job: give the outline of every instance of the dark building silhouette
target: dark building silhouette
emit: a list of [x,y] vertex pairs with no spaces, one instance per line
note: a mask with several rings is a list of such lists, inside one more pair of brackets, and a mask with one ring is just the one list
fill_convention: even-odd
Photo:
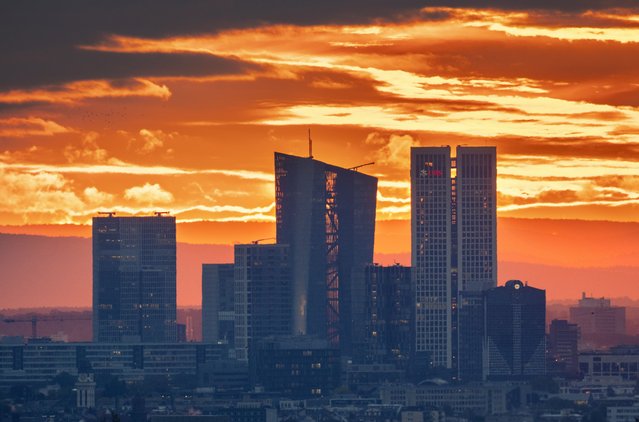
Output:
[[548,339],[548,344],[549,372],[568,377],[574,377],[578,376],[579,368],[578,369],[579,359],[578,344],[580,335],[578,324],[572,324],[565,320],[553,320],[550,325]]
[[414,338],[413,329],[414,296],[411,281],[411,268],[399,265],[385,266],[373,264],[365,266],[363,280],[364,288],[362,310],[362,316],[354,319],[360,323],[355,325],[352,332],[361,334],[362,338],[359,342],[355,355],[360,355],[358,360],[365,363],[392,363],[401,368],[407,368],[411,353],[412,342]]
[[482,372],[476,357],[481,355],[483,333],[476,323],[482,314],[482,292],[496,286],[497,267],[496,208],[496,147],[456,147],[456,157],[451,157],[451,147],[437,147],[415,147],[411,149],[411,225],[413,282],[416,290],[415,317],[415,352],[417,360],[427,360],[430,366],[453,369],[460,379],[474,379]]
[[528,286],[518,280],[510,280],[504,285],[485,292],[485,312],[484,377],[491,380],[518,380],[530,378],[545,374],[545,367],[546,339],[545,332],[546,300],[545,291]]
[[176,342],[176,226],[175,217],[161,215],[145,217],[116,217],[112,215],[106,217],[93,217],[93,341],[104,342],[136,341],[147,342]]
[[234,264],[202,264],[202,340],[205,342],[213,342],[224,341],[231,345],[234,344]]
[[626,332],[626,307],[612,306],[610,299],[589,297],[584,292],[577,305],[569,309],[569,321],[578,325],[581,333],[580,346],[585,349],[590,348],[600,348],[613,346],[624,341]]
[[187,340],[187,329],[186,324],[177,323],[176,327],[177,331],[177,342],[186,342]]
[[335,166],[314,159],[275,153],[276,226],[278,243],[289,244],[291,248],[293,287],[293,329],[295,334],[305,334],[327,339],[333,345],[339,345],[345,353],[350,353],[352,311],[351,306],[351,279],[353,270],[373,261],[373,254],[377,184],[377,179],[356,171]]
[[485,334],[484,319],[484,292],[480,291],[470,291],[468,292],[460,292],[457,305],[457,319],[458,323],[457,334],[458,341],[457,346],[459,358],[457,362],[459,378],[463,381],[479,381],[483,379],[483,346]]
[[254,369],[255,377],[254,384],[258,384],[264,387],[266,391],[279,392],[285,397],[302,398],[329,396],[332,390],[340,384],[340,354],[338,349],[329,345],[326,340],[303,336],[289,336],[287,337],[270,337],[256,342],[255,351],[251,359],[251,365]]
[[235,246],[234,282],[235,300],[235,346],[238,360],[248,361],[253,342],[269,336],[291,335],[292,328],[291,292],[292,288],[291,265],[289,246],[282,244],[244,244]]
[[137,381],[144,377],[186,375],[195,377],[203,365],[226,360],[229,354],[228,345],[199,343],[127,343],[123,342],[111,343],[94,343],[31,342],[24,344],[0,344],[0,388],[16,384],[43,385],[61,373],[67,373],[75,376],[81,373],[92,373],[98,376],[113,376],[126,381]]

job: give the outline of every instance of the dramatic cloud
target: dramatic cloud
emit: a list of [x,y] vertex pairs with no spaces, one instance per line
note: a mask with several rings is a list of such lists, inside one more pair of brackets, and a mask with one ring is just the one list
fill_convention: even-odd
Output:
[[[0,169],[25,176],[56,174],[65,180],[64,189],[81,201],[68,214],[73,221],[84,222],[101,206],[132,214],[151,212],[157,204],[170,208],[180,221],[272,221],[273,179],[272,150],[306,155],[308,128],[312,129],[316,158],[347,167],[375,160],[376,164],[359,170],[379,176],[378,219],[409,219],[410,186],[407,172],[412,145],[497,145],[498,153],[499,214],[526,217],[636,219],[639,140],[639,77],[638,9],[628,2],[522,2],[488,1],[360,2],[246,6],[199,2],[186,5],[160,0],[150,16],[137,4],[43,6],[27,9],[23,3],[4,6],[0,21],[14,39],[0,41],[11,67],[0,69],[0,132],[3,136]],[[4,215],[13,223],[21,218],[18,211]],[[57,31],[66,25],[74,31]]]
[[159,184],[153,184],[147,183],[142,186],[131,187],[124,192],[124,198],[140,204],[153,205],[166,204],[170,203],[174,200],[174,196],[169,192],[161,188]]
[[158,85],[143,79],[131,79],[124,81],[105,81],[101,80],[74,82],[52,88],[39,88],[28,90],[12,90],[0,93],[0,104],[4,103],[8,104],[51,103],[72,104],[84,100],[95,98],[151,97],[167,100],[171,94],[166,85]]
[[0,203],[0,215],[12,214],[19,210],[20,222],[24,224],[31,223],[40,223],[50,221],[61,222],[70,221],[69,214],[84,207],[83,201],[73,192],[71,183],[60,174],[44,172],[32,174],[17,173],[0,169],[0,195],[3,199]]
[[64,148],[64,155],[69,163],[79,162],[83,163],[96,164],[106,163],[108,161],[109,155],[105,149],[99,147],[97,140],[99,138],[99,134],[95,132],[90,132],[84,136],[80,145],[79,146],[73,145],[69,145]]
[[71,130],[53,121],[35,117],[20,118],[14,117],[15,118],[0,119],[0,137],[18,137],[16,138],[31,136],[48,136],[70,132]]
[[114,195],[98,190],[97,188],[92,186],[93,187],[88,187],[84,189],[83,194],[87,203],[93,206],[99,206],[108,204],[112,202],[114,198]]
[[174,136],[171,134],[167,134],[160,130],[153,131],[145,129],[140,129],[139,134],[142,139],[142,144],[138,150],[143,153],[148,153],[152,152],[157,149],[162,147],[167,139],[170,139]]
[[365,142],[369,144],[374,145],[378,148],[375,153],[375,161],[376,163],[402,167],[403,166],[410,162],[410,148],[419,145],[410,135],[401,135],[391,134],[387,140],[381,137],[379,133],[370,133]]

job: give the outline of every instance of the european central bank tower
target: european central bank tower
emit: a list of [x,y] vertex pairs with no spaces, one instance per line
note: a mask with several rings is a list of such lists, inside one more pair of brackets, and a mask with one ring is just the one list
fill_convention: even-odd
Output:
[[415,308],[416,358],[426,366],[449,368],[462,380],[471,380],[481,376],[483,327],[483,291],[496,287],[497,269],[496,224],[496,147],[474,147],[458,146],[454,158],[449,146],[437,147],[415,147],[411,149],[411,258],[416,299]]
[[357,171],[328,164],[311,158],[275,153],[276,217],[277,243],[290,245],[293,283],[292,293],[293,315],[293,333],[312,335],[325,339],[348,355],[352,352],[353,288],[352,278],[353,272],[372,262],[375,226],[377,179]]

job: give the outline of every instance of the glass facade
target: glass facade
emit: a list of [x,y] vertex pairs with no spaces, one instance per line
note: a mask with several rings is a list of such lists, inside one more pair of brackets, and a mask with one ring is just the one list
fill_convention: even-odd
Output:
[[235,280],[234,284],[235,296],[235,346],[238,360],[247,361],[253,342],[269,336],[284,336],[292,334],[291,285],[292,284],[289,246],[281,244],[248,244],[244,245],[235,245]]
[[416,357],[427,360],[430,366],[456,369],[459,379],[478,378],[481,373],[481,359],[476,359],[482,348],[482,332],[477,323],[483,309],[481,292],[496,286],[497,267],[496,242],[496,153],[495,147],[456,147],[456,157],[451,157],[451,147],[416,147],[411,149],[411,225],[413,281],[416,295],[415,309]]
[[136,341],[147,342],[175,342],[177,334],[176,325],[176,233],[175,217],[165,216],[141,217],[93,217],[93,341],[102,342]]
[[234,340],[234,268],[233,264],[202,264],[202,338],[204,342],[211,342],[224,341],[232,345]]
[[397,367],[406,369],[411,355],[413,336],[413,290],[411,282],[411,268],[399,265],[387,266],[375,265],[367,265],[364,270],[364,301],[362,322],[364,338],[362,348],[358,351],[363,354],[363,361],[369,363],[394,363]]
[[546,337],[545,333],[546,301],[545,291],[528,286],[518,280],[512,280],[501,286],[490,290],[485,293],[485,318],[486,336],[484,356],[486,364],[484,368],[484,378],[495,380],[517,380],[535,377],[545,374],[546,352]]
[[377,179],[353,170],[333,166],[314,159],[275,153],[276,224],[277,232],[277,243],[290,244],[293,266],[293,329],[295,334],[307,334],[326,339],[333,345],[339,345],[342,351],[349,354],[350,348],[352,311],[351,306],[351,279],[353,269],[372,262],[375,222]]

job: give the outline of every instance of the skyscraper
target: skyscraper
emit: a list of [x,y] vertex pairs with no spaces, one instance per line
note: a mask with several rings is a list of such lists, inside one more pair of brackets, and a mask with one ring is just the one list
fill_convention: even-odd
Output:
[[580,334],[578,324],[572,324],[565,320],[561,320],[553,319],[549,327],[548,344],[548,351],[549,365],[555,374],[571,377],[576,377],[579,373],[579,358],[578,345]]
[[545,333],[546,299],[545,290],[537,289],[524,284],[518,280],[510,280],[503,286],[497,287],[485,292],[485,326],[484,377],[491,380],[517,380],[535,377],[545,374],[545,363],[546,343]]
[[93,341],[102,342],[139,341],[146,342],[176,342],[176,226],[175,217],[161,215],[145,217],[116,217],[111,214],[107,217],[93,217]]
[[[415,308],[415,329],[416,337],[415,352],[418,358],[427,358],[431,366],[457,369],[460,378],[470,369],[458,364],[459,361],[472,362],[469,358],[481,350],[481,335],[472,326],[482,314],[482,291],[496,286],[497,263],[496,256],[496,153],[495,147],[456,147],[456,157],[451,158],[450,146],[437,147],[415,147],[411,149],[411,258],[416,299]],[[457,315],[462,306],[464,312]]]
[[327,340],[333,345],[339,345],[343,352],[350,353],[352,311],[350,306],[351,296],[351,278],[353,269],[372,262],[375,222],[377,179],[353,170],[330,165],[314,159],[275,153],[276,214],[277,242],[290,245],[293,265],[293,333],[318,336]]
[[202,341],[209,342],[225,341],[232,345],[234,340],[234,264],[202,264]]
[[398,367],[406,368],[411,354],[413,338],[413,302],[414,298],[411,280],[411,268],[399,265],[385,266],[373,264],[365,267],[364,274],[363,315],[359,320],[362,327],[355,331],[360,331],[364,337],[359,348],[364,357],[364,363],[395,363]]
[[269,336],[284,336],[292,334],[291,286],[292,282],[289,246],[282,244],[244,244],[235,246],[235,283],[234,287],[235,295],[235,346],[238,360],[248,360],[251,347],[254,342]]

